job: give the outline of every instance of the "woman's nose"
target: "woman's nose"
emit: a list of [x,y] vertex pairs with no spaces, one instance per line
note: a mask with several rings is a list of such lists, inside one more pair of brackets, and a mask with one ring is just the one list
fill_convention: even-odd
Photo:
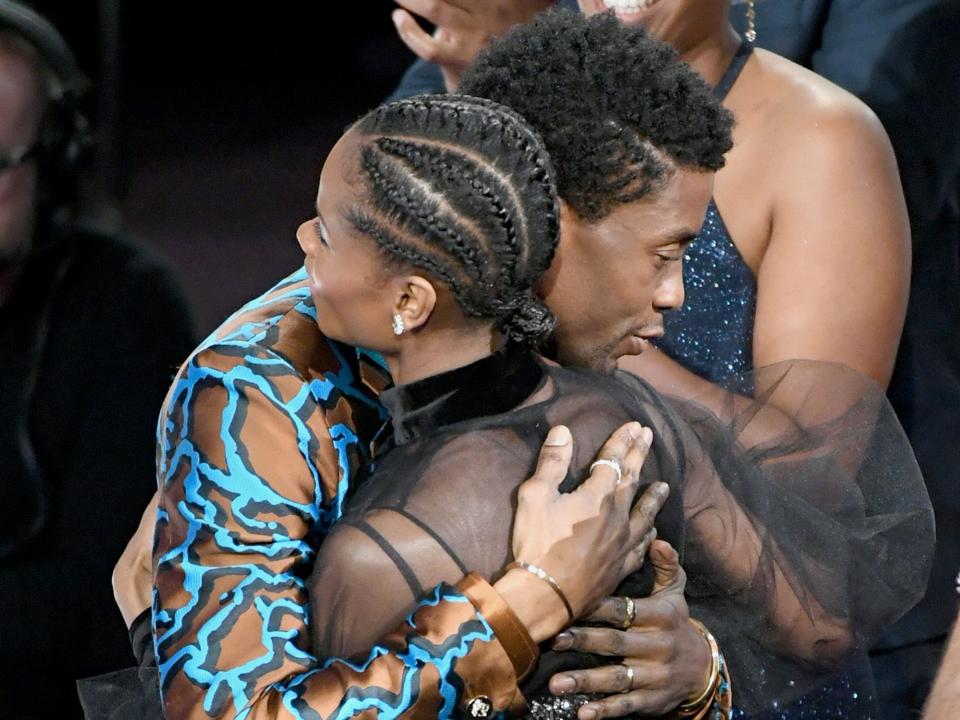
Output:
[[308,220],[300,225],[296,233],[297,240],[304,254],[308,256],[312,254],[315,246],[314,243],[315,239],[313,235],[311,221]]

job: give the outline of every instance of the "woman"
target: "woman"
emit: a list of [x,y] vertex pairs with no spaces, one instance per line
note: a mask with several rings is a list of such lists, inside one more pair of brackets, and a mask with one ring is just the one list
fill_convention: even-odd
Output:
[[[312,281],[318,324],[326,336],[382,354],[397,386],[380,395],[392,418],[371,475],[350,498],[345,515],[321,546],[311,584],[314,647],[323,656],[348,657],[360,667],[370,658],[369,643],[408,614],[426,586],[461,577],[468,567],[492,578],[512,561],[508,541],[516,490],[548,426],[565,421],[584,442],[574,449],[574,471],[587,467],[597,441],[625,418],[640,417],[656,431],[650,470],[673,486],[673,499],[657,523],[660,534],[682,549],[694,592],[733,654],[755,682],[742,690],[750,707],[785,696],[784,679],[804,688],[864,650],[863,643],[883,622],[887,578],[867,560],[884,533],[869,529],[883,522],[864,506],[894,498],[868,467],[878,458],[869,438],[893,421],[879,391],[848,370],[833,368],[859,402],[821,426],[805,424],[801,414],[779,440],[745,452],[736,445],[746,437],[697,406],[669,404],[642,382],[545,366],[525,346],[547,337],[554,323],[532,288],[551,262],[560,220],[541,189],[553,172],[546,164],[525,172],[504,148],[505,138],[531,132],[489,117],[490,103],[453,95],[447,99],[425,97],[385,106],[361,121],[336,145],[325,165],[317,201],[318,217],[298,231]],[[547,697],[546,678],[573,658],[547,653],[523,687],[537,717],[571,716],[590,697],[572,697],[554,706]],[[806,365],[773,370],[782,383],[793,384]],[[922,496],[922,483],[911,466],[900,479]],[[904,539],[920,516],[909,511],[912,521],[887,528]],[[635,595],[651,584],[634,575],[622,589]],[[853,587],[870,587],[871,603],[855,603]],[[467,137],[480,140],[467,151],[460,147]],[[909,454],[901,435],[896,452]],[[728,700],[719,692],[715,711]]]

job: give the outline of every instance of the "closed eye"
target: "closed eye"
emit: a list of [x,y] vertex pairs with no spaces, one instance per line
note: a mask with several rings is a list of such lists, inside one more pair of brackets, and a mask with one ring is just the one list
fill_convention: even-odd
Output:
[[322,223],[319,219],[314,220],[313,225],[316,236],[325,247],[329,247],[329,244],[326,238],[324,230]]

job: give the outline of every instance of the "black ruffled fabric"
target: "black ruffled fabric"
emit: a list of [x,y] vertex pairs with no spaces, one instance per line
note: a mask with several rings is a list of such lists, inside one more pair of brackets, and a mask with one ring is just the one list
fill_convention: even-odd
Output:
[[[642,475],[645,483],[658,479],[671,485],[671,497],[657,521],[659,534],[678,549],[687,573],[690,608],[717,636],[732,672],[736,706],[756,713],[783,706],[822,688],[856,679],[865,698],[871,696],[870,677],[859,673],[869,645],[923,595],[933,546],[933,515],[912,451],[879,386],[843,366],[807,361],[788,362],[730,380],[734,387],[753,387],[753,398],[721,389],[701,404],[665,398],[641,380],[623,373],[610,378],[583,371],[541,366],[538,384],[528,378],[532,360],[523,350],[509,348],[497,356],[393,391],[386,397],[398,439],[376,458],[376,472],[351,496],[345,515],[320,548],[311,583],[314,644],[318,655],[363,658],[377,640],[398,624],[427,590],[442,581],[455,582],[469,569],[493,579],[512,558],[510,546],[516,487],[532,473],[541,443],[552,425],[567,424],[575,440],[572,468],[564,489],[574,489],[610,432],[629,419],[652,427],[655,441]],[[528,699],[544,697],[550,676],[563,668],[611,664],[611,658],[547,651],[522,688]],[[617,593],[643,597],[652,588],[652,572],[647,569],[626,580]]]

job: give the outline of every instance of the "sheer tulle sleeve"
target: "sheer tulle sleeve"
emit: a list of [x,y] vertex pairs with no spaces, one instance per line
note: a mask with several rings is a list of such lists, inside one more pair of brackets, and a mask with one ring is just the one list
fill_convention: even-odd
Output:
[[[872,640],[922,595],[933,542],[932,511],[911,450],[879,387],[843,367],[817,363],[793,363],[763,370],[744,380],[760,390],[754,399],[729,393],[717,414],[698,404],[665,398],[639,379],[624,374],[614,378],[563,369],[548,369],[549,381],[533,400],[507,413],[460,422],[394,448],[384,456],[373,476],[349,499],[345,517],[326,541],[310,584],[314,645],[323,652],[353,656],[412,607],[414,597],[433,582],[457,580],[470,569],[492,579],[509,560],[516,487],[532,472],[539,447],[551,425],[567,424],[574,435],[574,460],[563,490],[576,488],[608,434],[625,421],[638,420],[654,429],[654,445],[642,472],[644,481],[663,480],[672,487],[671,497],[656,521],[660,535],[678,549],[687,572],[690,608],[717,636],[734,678],[735,703],[749,710],[787,703],[862,659]],[[521,685],[527,698],[545,695],[550,674],[567,667],[609,664],[611,659],[571,653],[542,652],[539,664]],[[617,593],[640,596],[651,591],[649,567],[623,582]]]
[[735,378],[731,387],[757,387],[753,399],[730,392],[719,416],[694,402],[672,401],[670,405],[684,453],[686,539],[685,556],[691,612],[705,622],[718,637],[734,677],[738,705],[753,709],[786,703],[857,661],[886,628],[923,596],[933,550],[933,518],[928,496],[909,444],[881,389],[874,382],[842,366],[810,361],[794,361],[757,370],[748,378]]

